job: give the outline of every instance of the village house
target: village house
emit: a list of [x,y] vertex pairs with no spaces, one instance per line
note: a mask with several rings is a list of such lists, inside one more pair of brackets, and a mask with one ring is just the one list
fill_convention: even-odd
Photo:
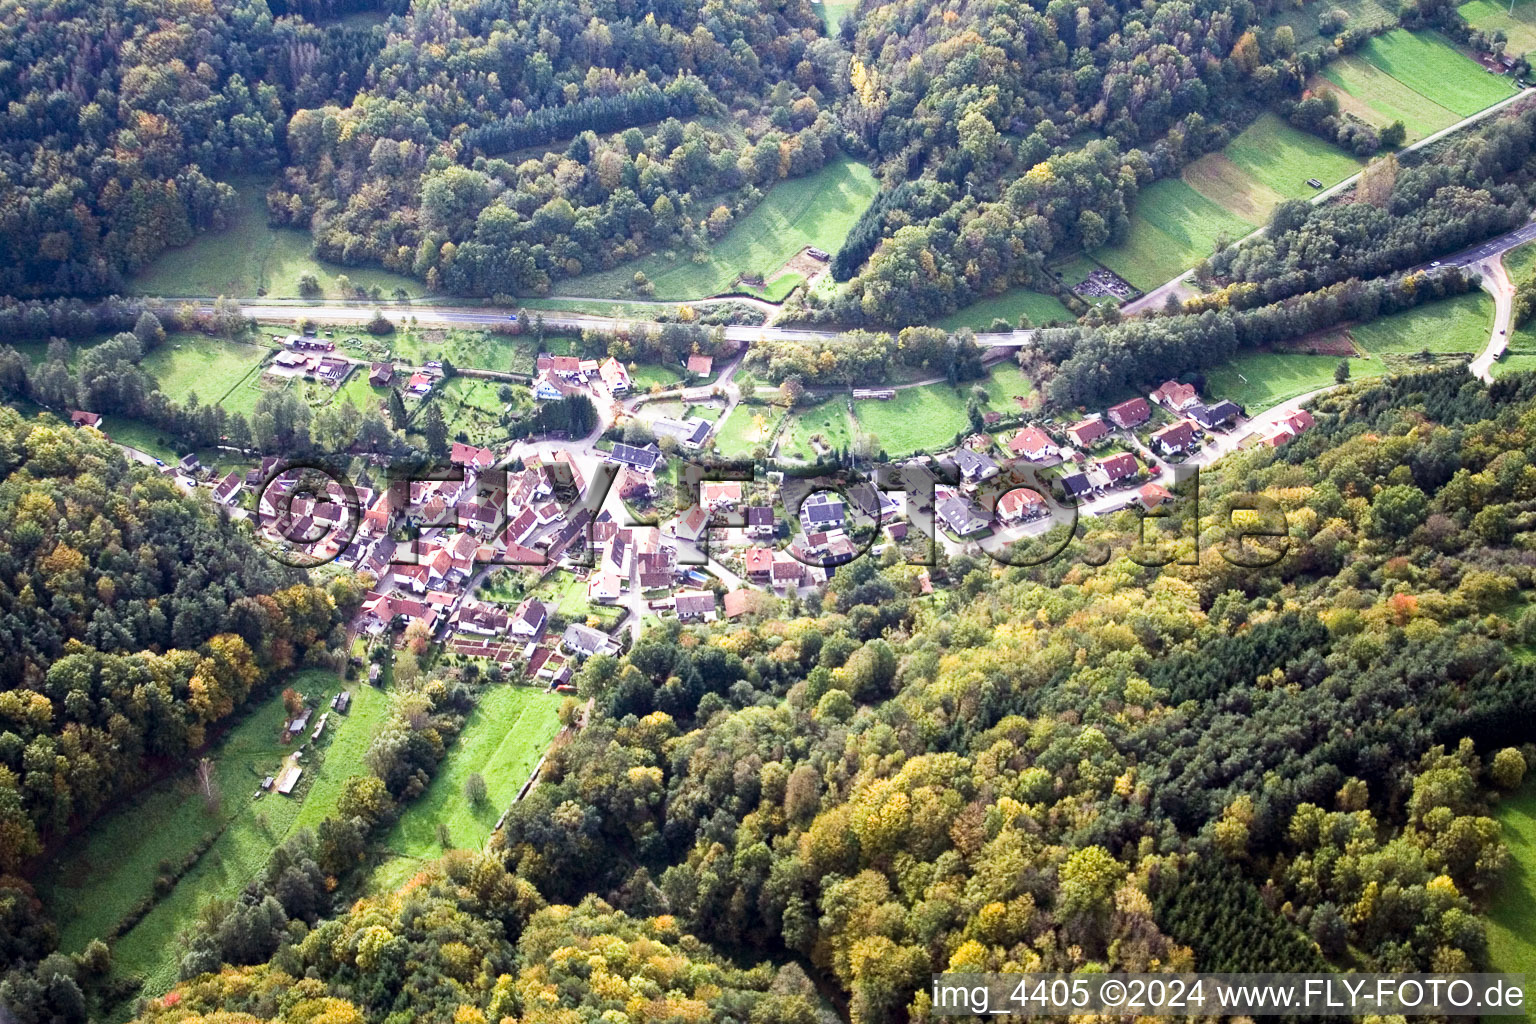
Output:
[[548,618],[547,609],[541,601],[531,596],[526,598],[518,605],[511,618],[509,625],[510,633],[514,638],[535,639],[542,633]]
[[1205,429],[1209,430],[1228,426],[1241,415],[1241,409],[1234,403],[1228,400],[1222,400],[1208,407],[1198,402],[1188,408],[1187,415]]
[[771,576],[774,557],[773,551],[767,548],[757,547],[751,547],[744,550],[742,556],[745,574],[750,581],[757,583],[766,583]]
[[493,465],[496,461],[496,457],[493,451],[460,442],[454,440],[450,452],[450,461],[454,464],[477,470],[483,470]]
[[71,424],[76,427],[84,427],[99,428],[102,418],[101,414],[80,410],[69,410]]
[[1154,482],[1143,485],[1138,492],[1138,499],[1145,509],[1152,509],[1166,502],[1174,500],[1174,495],[1160,484]]
[[628,372],[616,358],[610,357],[599,366],[599,374],[612,395],[617,396],[627,394],[631,389],[631,382]]
[[601,631],[582,624],[573,623],[566,628],[562,636],[561,645],[568,652],[580,658],[585,658],[598,653],[608,653],[617,649],[611,637]]
[[647,475],[653,475],[661,458],[661,451],[654,443],[639,447],[620,442],[614,444],[612,451],[608,454],[609,461],[620,464]]
[[1033,425],[1019,431],[1008,443],[1008,449],[1013,455],[1033,461],[1041,461],[1059,456],[1060,449],[1043,430]]
[[689,356],[686,362],[686,370],[692,377],[705,378],[711,376],[713,361],[711,356],[696,353]]
[[1068,427],[1066,431],[1073,443],[1084,447],[1092,445],[1108,435],[1110,431],[1101,418],[1094,416],[1080,421]]
[[1261,441],[1269,447],[1280,447],[1316,424],[1315,419],[1308,410],[1298,410],[1282,418]]
[[962,484],[966,489],[973,489],[983,482],[1000,474],[1000,468],[994,460],[987,456],[962,447],[955,451],[953,459],[960,472]]
[[774,536],[776,529],[774,513],[771,507],[754,506],[746,509],[746,533],[748,537],[755,539],[769,539]]
[[1002,522],[1014,524],[1039,518],[1049,513],[1044,496],[1028,488],[1016,488],[1003,495],[999,500],[996,507],[997,516]]
[[936,513],[939,519],[950,532],[962,538],[968,537],[987,528],[989,522],[970,503],[957,496],[952,496],[939,503]]
[[213,491],[213,499],[219,504],[228,506],[233,504],[237,501],[243,485],[243,480],[240,473],[236,470],[232,470],[223,478]]
[[824,490],[815,492],[805,499],[800,508],[799,517],[802,528],[807,533],[843,526],[846,516],[846,507],[841,499],[833,492]]
[[1136,459],[1131,453],[1121,452],[1098,461],[1098,466],[1110,483],[1118,483],[1136,475],[1139,469]]
[[1061,484],[1064,492],[1068,498],[1080,498],[1092,492],[1093,486],[1086,473],[1078,472],[1062,477]]
[[384,387],[389,386],[393,378],[394,370],[392,363],[388,362],[374,362],[370,364],[369,385],[376,387]]
[[1151,393],[1149,398],[1173,412],[1180,413],[1198,402],[1198,390],[1192,385],[1168,380]]
[[674,598],[674,607],[680,621],[713,621],[717,616],[715,593],[708,591],[679,591]]
[[407,392],[418,397],[427,395],[431,390],[435,382],[435,378],[424,372],[418,371],[410,377],[406,387]]
[[1107,418],[1116,425],[1124,429],[1130,429],[1147,422],[1151,416],[1151,410],[1146,400],[1141,398],[1137,397],[1110,407],[1107,411]]
[[700,483],[700,505],[711,511],[734,509],[742,502],[742,490],[740,481],[705,481]]
[[1196,439],[1194,424],[1187,420],[1180,420],[1153,433],[1151,440],[1153,446],[1166,454],[1176,454],[1185,452],[1194,445]]

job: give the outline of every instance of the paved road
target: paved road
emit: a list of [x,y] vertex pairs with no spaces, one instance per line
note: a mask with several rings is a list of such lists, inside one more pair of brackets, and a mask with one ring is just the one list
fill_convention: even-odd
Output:
[[1495,317],[1487,346],[1472,361],[1469,368],[1472,373],[1487,384],[1492,382],[1491,366],[1508,346],[1508,332],[1512,326],[1512,317],[1515,288],[1502,264],[1502,252],[1477,265],[1481,273],[1482,287],[1495,298]]
[[[1192,288],[1191,281],[1194,270],[1190,269],[1121,308],[1122,315],[1132,315],[1150,310],[1161,310],[1170,294],[1183,297],[1182,293]],[[1399,150],[1399,154],[1409,153],[1424,147],[1493,115],[1527,98],[1529,91],[1521,91]],[[1357,173],[1317,193],[1309,200],[1314,203],[1324,202],[1355,184],[1361,175]],[[1262,234],[1267,228],[1261,227],[1231,244],[1240,245]]]

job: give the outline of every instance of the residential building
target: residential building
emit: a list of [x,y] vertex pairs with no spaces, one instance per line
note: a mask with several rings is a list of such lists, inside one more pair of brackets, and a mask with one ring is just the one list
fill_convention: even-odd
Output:
[[1086,447],[1091,445],[1105,437],[1110,433],[1109,429],[1101,418],[1094,416],[1080,421],[1067,428],[1067,434],[1075,444]]
[[960,472],[963,483],[969,487],[973,487],[1000,474],[1000,468],[994,460],[987,456],[963,447],[955,451],[953,459]]
[[808,533],[842,526],[846,518],[846,505],[834,492],[824,490],[815,492],[805,499],[800,508],[799,517],[803,530]]
[[573,623],[567,627],[562,636],[561,644],[566,651],[582,659],[598,653],[608,653],[616,649],[616,645],[612,638],[600,631],[582,624]]
[[1163,486],[1154,482],[1142,486],[1138,492],[1138,499],[1145,508],[1152,509],[1166,502],[1174,500],[1174,495]]
[[957,496],[952,496],[939,503],[935,513],[949,531],[962,538],[970,536],[987,528],[988,522],[969,502]]
[[631,382],[628,372],[616,358],[610,357],[599,366],[599,373],[610,393],[615,396],[626,394],[631,390]]
[[1061,482],[1065,494],[1070,498],[1080,498],[1092,492],[1093,486],[1086,473],[1078,472],[1062,477]]
[[389,386],[393,378],[394,369],[391,362],[373,362],[370,367],[369,380],[370,385],[377,387]]
[[691,354],[687,360],[686,367],[689,374],[694,377],[707,378],[712,374],[712,357],[701,354]]
[[1038,493],[1028,488],[1016,488],[1003,495],[997,503],[996,512],[999,519],[1006,523],[1016,523],[1036,519],[1048,514],[1048,507],[1044,497]]
[[213,497],[216,502],[223,505],[233,505],[238,498],[243,485],[242,475],[235,469],[228,473],[214,489]]
[[1193,385],[1167,380],[1148,396],[1154,401],[1175,413],[1181,413],[1198,401],[1198,391]]
[[1043,430],[1035,426],[1029,426],[1019,431],[1009,442],[1007,447],[1013,455],[1033,461],[1043,461],[1060,455],[1060,449]]
[[535,639],[541,634],[547,622],[548,614],[545,605],[537,598],[531,596],[524,599],[513,613],[509,626],[511,635],[520,638]]
[[1194,424],[1188,420],[1180,420],[1153,433],[1151,440],[1154,447],[1167,454],[1183,453],[1193,446],[1196,440]]
[[740,481],[705,481],[700,483],[700,502],[702,506],[711,511],[736,508],[742,502],[742,489]]
[[618,442],[609,454],[609,461],[621,464],[648,475],[653,474],[662,457],[659,448],[653,444],[640,447]]
[[1130,429],[1145,423],[1151,418],[1151,411],[1150,407],[1145,399],[1137,397],[1110,407],[1107,411],[1107,418],[1117,426],[1126,429]]
[[78,427],[84,427],[99,428],[102,418],[101,414],[80,410],[70,410],[70,420],[72,425]]
[[674,598],[674,607],[679,619],[683,621],[713,621],[717,616],[715,593],[709,591],[679,591]]
[[1131,477],[1135,476],[1139,470],[1135,456],[1127,452],[1122,452],[1098,461],[1098,466],[1108,480],[1112,483],[1117,483]]

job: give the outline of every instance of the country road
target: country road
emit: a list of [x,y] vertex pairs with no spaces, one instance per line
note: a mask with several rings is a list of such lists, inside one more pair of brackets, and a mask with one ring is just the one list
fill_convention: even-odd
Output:
[[[1499,112],[1527,97],[1527,91],[1523,90],[1496,103],[1397,151],[1399,155],[1413,152],[1436,142]],[[1188,287],[1193,273],[1190,269],[1121,307],[1122,315],[1129,316],[1148,311],[1156,311],[1162,309],[1169,295],[1177,295]],[[1358,172],[1312,195],[1309,201],[1315,204],[1326,202],[1359,180]],[[1232,242],[1232,246],[1240,245],[1263,234],[1268,226],[1258,228],[1243,237]]]

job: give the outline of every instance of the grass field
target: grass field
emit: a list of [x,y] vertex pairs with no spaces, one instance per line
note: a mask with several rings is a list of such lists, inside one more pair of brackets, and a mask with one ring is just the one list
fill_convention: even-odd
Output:
[[179,443],[148,423],[119,416],[107,416],[103,423],[104,431],[111,440],[137,449],[169,463],[177,462],[183,453],[177,450]]
[[1516,0],[1512,9],[1510,3],[1497,0],[1473,0],[1460,6],[1457,10],[1472,28],[1488,32],[1503,31],[1508,41],[1506,51],[1509,55],[1524,54],[1536,49],[1536,0]]
[[1056,296],[1016,286],[998,295],[981,299],[933,323],[950,332],[967,326],[982,331],[989,330],[994,319],[1002,318],[1014,327],[1018,326],[1020,316],[1027,316],[1032,325],[1039,325],[1054,321],[1073,322],[1076,318]]
[[[559,697],[535,689],[501,685],[484,692],[457,741],[425,793],[408,807],[386,838],[386,847],[396,855],[417,859],[434,858],[445,852],[437,839],[437,824],[447,824],[455,848],[477,849],[489,835],[495,823],[514,798],[558,730]],[[463,796],[466,777],[477,772],[484,777],[488,794],[485,803],[475,807]]]
[[632,379],[635,390],[647,391],[654,385],[659,385],[663,388],[668,388],[683,381],[683,373],[676,367],[657,364],[637,364]]
[[877,438],[876,449],[886,451],[891,457],[901,457],[920,450],[931,451],[950,446],[956,434],[967,428],[969,421],[967,414],[968,386],[957,388],[941,383],[896,391],[896,397],[889,400],[868,399],[854,402],[855,415],[863,430]]
[[1034,392],[1033,384],[1014,360],[1008,359],[994,365],[985,381],[981,382],[989,397],[987,407],[1008,416],[1019,411],[1019,406],[1015,399],[1019,397],[1030,397]]
[[[749,458],[758,446],[765,443],[767,437],[771,436],[784,411],[781,407],[765,404],[743,402],[738,404],[717,431],[716,442],[718,453],[727,458]],[[761,426],[757,423],[761,416]]]
[[741,290],[769,302],[782,303],[795,288],[805,283],[804,275],[791,271],[779,275],[773,280],[768,282],[762,287],[742,286]]
[[[211,755],[222,800],[216,813],[209,810],[188,773],[158,785],[141,797],[98,821],[59,859],[39,889],[60,923],[62,948],[75,951],[107,931],[153,890],[161,861],[180,862],[208,834],[222,829],[214,843],[165,898],[113,946],[115,968],[120,975],[144,975],[150,992],[164,991],[175,979],[178,949],[174,938],[209,898],[234,896],[264,865],[272,850],[297,828],[315,824],[334,808],[347,774],[361,764],[362,752],[388,711],[388,696],[370,687],[354,687],[350,714],[334,717],[324,756],[336,769],[307,769],[312,778],[300,801],[271,794],[252,800],[262,778],[278,767],[291,748],[280,741],[285,713],[279,693],[262,701],[219,742]],[[341,687],[334,673],[308,670],[287,682],[310,698],[326,699]]]
[[1145,188],[1136,199],[1129,238],[1121,244],[1102,248],[1093,254],[1096,259],[1138,288],[1149,290],[1178,275],[1212,253],[1218,240],[1234,241],[1248,234],[1256,225],[1244,221],[1202,195],[1181,179],[1163,179]]
[[392,359],[414,365],[446,357],[457,367],[532,374],[538,346],[531,334],[513,336],[480,331],[405,330],[370,345],[365,335],[365,349],[379,348],[377,352],[369,350],[348,353],[369,358],[381,357],[385,349]]
[[1516,89],[1509,77],[1490,74],[1478,64],[1455,49],[1444,37],[1432,32],[1415,32],[1399,29],[1371,39],[1358,52],[1364,59],[1418,93],[1434,97],[1434,101],[1464,118],[1512,94]]
[[[508,437],[508,427],[501,423],[502,413],[508,411],[517,412],[521,407],[533,405],[527,389],[521,386],[483,379],[456,376],[439,385],[433,392],[432,401],[437,402],[447,423],[450,437],[456,438],[462,432],[467,434],[471,442],[482,445]],[[510,404],[501,398],[502,387],[511,387],[514,396]]]
[[1284,25],[1291,26],[1299,49],[1311,49],[1332,41],[1332,36],[1325,40],[1319,34],[1319,13],[1334,7],[1344,10],[1350,17],[1347,26],[1351,28],[1367,28],[1378,25],[1395,24],[1398,18],[1396,4],[1388,0],[1339,0],[1323,6],[1314,4],[1286,6],[1265,20],[1265,27],[1272,29]]
[[858,5],[858,0],[821,0],[817,7],[829,35],[837,35],[842,21],[853,13]]
[[1382,127],[1400,119],[1407,130],[1407,140],[1415,141],[1446,127],[1460,119],[1452,110],[1417,92],[1358,55],[1342,55],[1323,67],[1319,75],[1338,90],[1341,108]]
[[377,269],[345,267],[320,261],[311,255],[311,237],[304,231],[268,227],[265,200],[269,182],[254,177],[230,181],[240,197],[234,223],[223,231],[205,233],[186,246],[166,252],[132,279],[129,286],[134,293],[167,296],[299,297],[298,281],[302,274],[313,273],[327,297],[344,298],[335,283],[338,275],[346,275],[354,287],[378,287],[387,301],[399,287],[414,297],[424,293],[419,281]]
[[1316,177],[1327,185],[1346,178],[1360,170],[1365,161],[1317,137],[1294,128],[1272,113],[1266,112],[1228,144],[1222,152],[1243,172],[1266,188],[1288,198],[1303,197],[1314,193],[1306,183],[1309,177]]
[[1511,281],[1517,285],[1536,269],[1536,242],[1524,244],[1508,251],[1503,255],[1502,262]]
[[264,346],[240,343],[195,333],[176,333],[168,335],[163,343],[145,356],[141,362],[142,368],[155,378],[163,394],[180,404],[194,392],[203,404],[217,404],[225,395],[244,381],[272,352]]
[[853,438],[853,425],[848,414],[845,396],[837,395],[811,408],[799,409],[790,417],[782,436],[778,454],[809,461],[817,457],[810,440],[813,435],[818,435],[824,444],[834,449],[849,447]]
[[[1297,396],[1334,384],[1334,374],[1341,357],[1300,353],[1251,352],[1242,354],[1207,372],[1206,393],[1212,397],[1227,398],[1239,404],[1252,416]],[[1350,358],[1351,380],[1357,380],[1385,373],[1385,365],[1377,358]]]
[[[1501,800],[1497,813],[1511,857],[1502,885],[1489,910],[1487,931],[1490,967],[1494,971],[1531,974],[1536,971],[1536,936],[1531,926],[1536,919],[1536,781],[1528,772],[1525,787]],[[1527,1007],[1526,1020],[1536,1020],[1536,1014]]]
[[1421,352],[1477,354],[1485,347],[1489,339],[1494,310],[1492,298],[1486,292],[1479,291],[1427,304],[1351,328],[1350,333],[1354,341],[1371,356],[1414,355]]
[[746,270],[771,275],[804,246],[812,245],[834,253],[879,188],[871,171],[862,164],[841,155],[813,174],[780,182],[709,251],[706,262],[696,263],[686,255],[670,259],[661,254],[651,255],[610,270],[587,275],[562,283],[561,290],[570,294],[620,298],[632,285],[634,272],[643,271],[655,286],[655,297],[666,300],[701,298],[727,290],[737,275]]

